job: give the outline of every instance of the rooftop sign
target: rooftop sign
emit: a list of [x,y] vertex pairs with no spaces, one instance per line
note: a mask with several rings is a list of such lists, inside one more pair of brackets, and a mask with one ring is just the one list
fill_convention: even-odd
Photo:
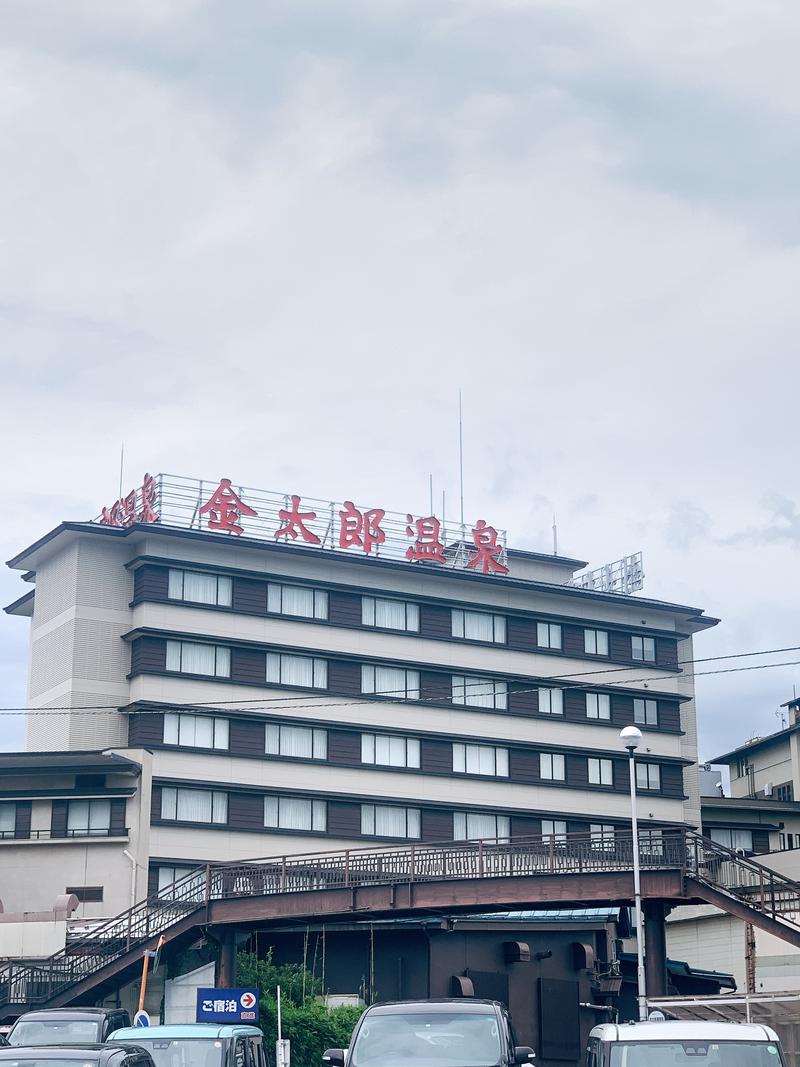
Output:
[[190,479],[166,474],[146,475],[139,487],[107,508],[94,520],[104,525],[127,527],[137,523],[153,524],[253,538],[334,550],[381,558],[473,570],[485,574],[505,575],[509,572],[506,533],[480,519],[473,524],[446,524],[444,517],[389,512],[382,508],[358,506],[351,500],[340,503],[234,485],[228,477],[216,482]]

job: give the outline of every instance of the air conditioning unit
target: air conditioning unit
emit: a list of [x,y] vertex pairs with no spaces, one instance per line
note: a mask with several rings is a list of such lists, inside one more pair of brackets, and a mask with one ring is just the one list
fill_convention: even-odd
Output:
[[773,794],[773,782],[767,782],[764,787],[764,797],[771,797]]

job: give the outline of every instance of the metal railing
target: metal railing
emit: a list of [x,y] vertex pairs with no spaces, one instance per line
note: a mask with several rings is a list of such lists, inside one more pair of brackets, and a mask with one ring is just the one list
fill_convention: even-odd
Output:
[[[617,833],[612,840],[585,834],[535,836],[511,841],[492,840],[405,845],[275,857],[201,867],[97,927],[39,964],[10,962],[0,967],[0,1004],[42,1004],[149,942],[192,914],[204,911],[213,901],[325,890],[444,881],[627,872],[633,867],[633,842],[630,834]],[[800,911],[800,885],[689,830],[678,830],[639,842],[642,869],[676,869],[746,902],[751,907],[785,923],[789,912]],[[492,907],[489,895],[484,907]]]

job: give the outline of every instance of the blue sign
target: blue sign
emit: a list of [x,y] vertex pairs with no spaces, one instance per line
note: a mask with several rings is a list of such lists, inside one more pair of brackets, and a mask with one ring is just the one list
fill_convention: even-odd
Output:
[[198,988],[197,993],[196,1022],[229,1023],[257,1023],[259,1019],[259,990],[239,988],[231,989]]

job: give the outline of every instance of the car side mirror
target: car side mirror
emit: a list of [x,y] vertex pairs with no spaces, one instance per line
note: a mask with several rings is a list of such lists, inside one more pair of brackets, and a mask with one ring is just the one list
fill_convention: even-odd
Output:
[[322,1056],[322,1061],[329,1067],[344,1067],[346,1050],[341,1048],[332,1048],[325,1051]]
[[518,1046],[514,1048],[514,1064],[519,1065],[528,1065],[532,1064],[535,1058],[535,1052],[531,1047],[525,1046]]

